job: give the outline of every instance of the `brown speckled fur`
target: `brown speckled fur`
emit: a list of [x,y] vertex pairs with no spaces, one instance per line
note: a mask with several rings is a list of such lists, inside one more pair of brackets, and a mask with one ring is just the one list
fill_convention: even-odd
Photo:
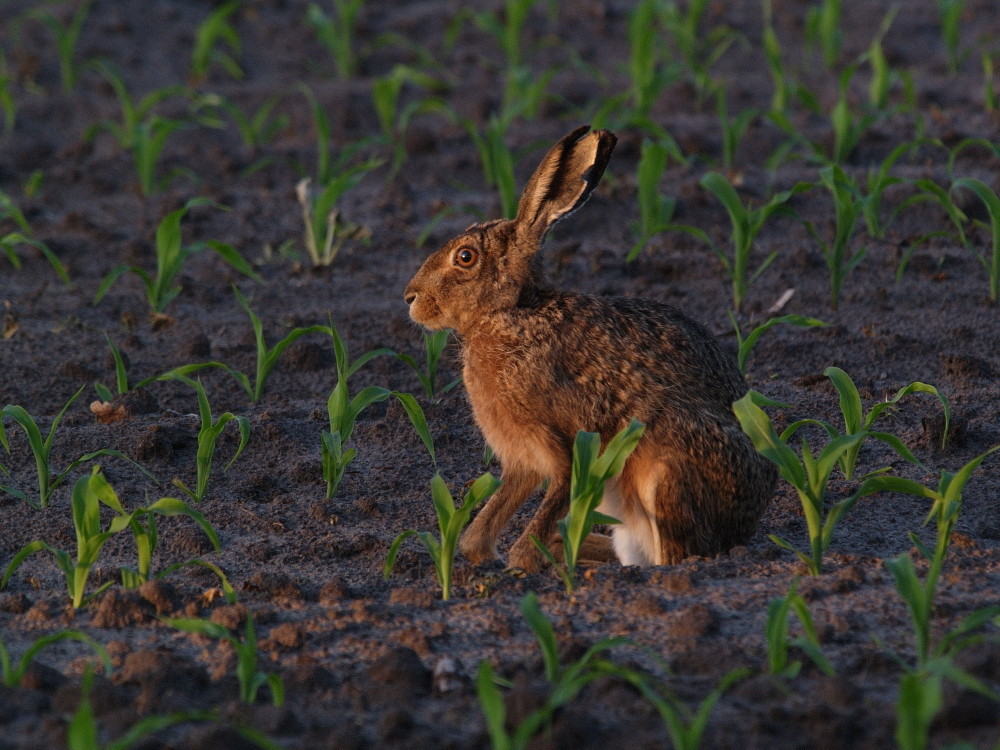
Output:
[[646,425],[646,433],[615,484],[621,504],[616,510],[626,534],[647,535],[654,549],[638,559],[657,564],[675,563],[689,555],[714,555],[748,540],[773,492],[777,472],[741,432],[730,405],[747,391],[739,371],[704,328],[676,309],[650,300],[581,295],[552,289],[545,282],[534,259],[550,226],[585,202],[603,174],[616,141],[613,134],[581,127],[560,140],[541,162],[523,194],[516,219],[475,225],[428,258],[404,292],[413,319],[431,329],[454,328],[463,343],[464,381],[475,418],[503,466],[503,486],[478,515],[461,539],[461,551],[475,563],[496,555],[495,540],[512,515],[544,478],[551,480],[541,506],[509,553],[509,564],[534,571],[543,563],[529,536],[550,539],[568,504],[572,444],[578,429],[599,432],[605,442],[634,417]]

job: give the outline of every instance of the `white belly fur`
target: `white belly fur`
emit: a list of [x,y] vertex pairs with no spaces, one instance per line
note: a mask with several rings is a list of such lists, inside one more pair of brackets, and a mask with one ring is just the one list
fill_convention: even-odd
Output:
[[658,529],[655,520],[655,516],[647,512],[646,508],[653,507],[655,499],[655,486],[648,487],[650,498],[640,497],[640,503],[631,503],[626,513],[619,480],[615,478],[606,482],[603,496],[598,511],[622,521],[612,527],[613,546],[621,565],[648,565],[657,564],[659,541]]

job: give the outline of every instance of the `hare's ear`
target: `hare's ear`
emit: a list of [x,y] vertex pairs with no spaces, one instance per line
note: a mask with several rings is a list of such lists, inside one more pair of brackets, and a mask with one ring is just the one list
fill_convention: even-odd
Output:
[[606,130],[590,131],[590,126],[586,125],[574,130],[553,146],[543,159],[530,179],[520,200],[515,221],[518,230],[540,241],[553,224],[584,204],[601,179],[617,141],[616,135]]

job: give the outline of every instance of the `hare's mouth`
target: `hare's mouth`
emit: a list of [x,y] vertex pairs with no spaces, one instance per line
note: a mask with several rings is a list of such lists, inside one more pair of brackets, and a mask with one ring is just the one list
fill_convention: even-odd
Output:
[[429,329],[433,329],[446,327],[439,320],[441,316],[440,308],[431,300],[422,295],[414,299],[409,307],[409,314],[411,319],[415,322]]

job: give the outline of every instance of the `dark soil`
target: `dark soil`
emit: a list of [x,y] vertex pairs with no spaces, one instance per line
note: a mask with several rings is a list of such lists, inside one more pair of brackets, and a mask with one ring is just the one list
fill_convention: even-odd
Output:
[[[0,594],[0,635],[15,659],[39,636],[75,627],[107,646],[115,669],[97,678],[90,700],[107,742],[150,714],[212,708],[217,720],[184,724],[146,739],[141,747],[232,748],[248,745],[238,728],[249,726],[286,748],[489,747],[473,683],[483,659],[515,686],[505,693],[514,720],[546,695],[540,651],[517,606],[533,590],[555,628],[566,660],[606,637],[627,636],[636,646],[615,649],[612,660],[643,669],[692,706],[734,667],[753,669],[717,705],[702,745],[708,748],[884,748],[892,746],[901,668],[889,651],[912,664],[915,646],[908,612],[883,561],[910,551],[909,530],[929,536],[928,502],[890,493],[861,499],[836,531],[824,575],[799,582],[836,677],[826,677],[807,661],[799,677],[783,683],[767,676],[764,628],[769,600],[784,594],[804,568],[766,537],[775,533],[806,546],[805,525],[796,495],[783,481],[752,542],[718,559],[691,559],[670,568],[595,567],[571,598],[551,572],[528,576],[457,559],[454,597],[442,603],[430,557],[409,541],[390,580],[381,575],[389,544],[403,529],[436,530],[428,487],[435,468],[398,404],[384,401],[363,412],[352,441],[358,452],[332,502],[324,500],[319,444],[335,373],[329,339],[311,334],[286,352],[256,404],[221,370],[202,372],[214,412],[246,415],[254,430],[247,451],[225,472],[238,437],[231,425],[220,442],[203,512],[222,538],[217,554],[190,519],[162,518],[154,569],[199,556],[226,571],[240,602],[226,603],[211,572],[189,566],[134,591],[116,584],[78,611],[71,610],[62,576],[49,554],[31,556]],[[21,404],[47,429],[60,408],[82,386],[53,440],[52,463],[59,470],[82,453],[112,447],[142,463],[162,482],[157,486],[120,458],[101,458],[102,468],[128,508],[176,493],[169,480],[194,481],[197,426],[195,394],[180,382],[155,383],[123,400],[125,419],[101,424],[90,410],[95,380],[113,387],[115,374],[104,334],[122,348],[132,383],[184,364],[216,359],[252,373],[255,350],[250,323],[230,290],[239,283],[273,343],[292,327],[335,322],[355,357],[381,345],[422,358],[420,330],[408,320],[402,289],[428,252],[472,221],[500,213],[466,128],[436,113],[417,116],[406,136],[408,159],[395,175],[385,165],[365,178],[340,204],[344,217],[372,229],[371,245],[348,244],[331,267],[313,270],[304,259],[296,182],[314,170],[316,134],[299,81],[310,86],[328,115],[336,151],[380,132],[369,86],[398,63],[421,64],[408,39],[439,61],[446,102],[481,126],[502,100],[504,57],[489,34],[465,22],[451,45],[445,39],[457,16],[454,2],[368,0],[359,17],[360,72],[343,82],[305,20],[306,2],[248,2],[231,18],[242,39],[240,81],[215,64],[204,81],[189,76],[194,31],[216,4],[194,0],[96,0],[83,28],[75,59],[112,62],[135,95],[175,83],[222,96],[253,112],[274,95],[289,124],[257,150],[244,146],[235,128],[194,125],[169,137],[158,175],[177,174],[149,198],[142,195],[131,158],[106,132],[84,139],[94,122],[121,117],[113,90],[90,66],[70,94],[62,92],[53,35],[25,13],[38,2],[8,0],[0,36],[18,112],[15,129],[0,141],[0,188],[22,208],[35,234],[66,262],[73,285],[64,287],[38,252],[22,245],[20,271],[0,256],[4,333],[0,345],[0,404]],[[954,410],[952,438],[942,450],[940,407],[931,395],[912,395],[878,422],[913,448],[925,467],[910,466],[878,442],[861,451],[861,472],[883,467],[928,484],[1000,442],[1000,327],[980,262],[952,236],[935,236],[918,246],[900,281],[893,275],[903,254],[927,233],[951,228],[943,210],[926,202],[902,211],[883,241],[859,232],[852,246],[868,254],[846,282],[839,310],[829,309],[828,277],[819,245],[794,217],[776,217],[763,229],[754,257],[778,256],[750,290],[741,320],[760,320],[788,288],[796,291],[782,311],[823,318],[826,329],[777,326],[762,337],[747,366],[749,385],[791,405],[777,419],[839,418],[836,394],[822,372],[833,364],[849,372],[869,406],[915,380],[938,385]],[[634,178],[642,134],[625,128],[603,184],[585,209],[559,226],[545,252],[557,283],[586,292],[650,296],[686,310],[735,353],[729,288],[720,264],[704,246],[682,232],[657,235],[634,264],[624,263],[638,213]],[[989,0],[968,1],[961,31],[968,54],[957,76],[948,74],[934,1],[905,2],[883,44],[891,65],[911,75],[918,110],[881,117],[864,133],[844,168],[861,180],[898,145],[923,133],[951,147],[972,136],[1000,143],[1000,121],[984,107],[979,47],[1000,36],[1000,17]],[[534,70],[558,66],[538,117],[515,120],[508,134],[522,185],[546,146],[594,114],[603,99],[628,87],[627,2],[538,3],[522,40]],[[1000,473],[991,457],[969,483],[932,623],[935,640],[976,608],[997,602],[1000,585]],[[652,112],[691,161],[669,167],[661,189],[679,200],[675,220],[703,228],[724,247],[729,239],[727,215],[697,181],[721,161],[722,137],[713,107],[682,79],[668,87]],[[19,687],[0,688],[0,748],[62,748],[90,650],[65,641],[45,651]],[[559,712],[538,747],[667,747],[667,731],[657,712],[633,688],[605,678]],[[159,219],[198,195],[229,208],[194,207],[184,222],[185,241],[226,241],[254,264],[266,283],[249,281],[207,251],[186,262],[167,319],[152,320],[138,276],[127,274],[98,305],[91,304],[102,278],[121,263],[153,268],[153,240]],[[727,25],[742,35],[711,71],[729,87],[729,110],[769,107],[773,86],[762,54],[759,2],[710,3],[704,27]],[[252,708],[239,703],[234,652],[216,642],[174,630],[157,617],[201,616],[241,630],[249,612],[255,616],[262,668],[282,675],[286,705],[272,708],[266,686]],[[455,493],[483,471],[484,446],[460,387],[438,400],[423,399],[443,475]],[[90,468],[73,471],[43,511],[0,493],[0,563],[37,538],[75,554],[69,490]],[[817,176],[817,165],[798,158],[766,170],[767,158],[787,139],[768,119],[757,116],[739,147],[731,176],[749,202]],[[1000,704],[948,683],[931,743],[992,747],[1000,734]],[[827,113],[836,101],[837,81],[803,40],[807,2],[774,0],[775,26],[790,65]],[[891,2],[845,2],[843,63],[864,52]],[[395,358],[378,357],[351,378],[352,393],[370,384],[420,394],[415,374]],[[33,496],[36,470],[22,430],[7,419],[9,484]],[[898,176],[949,182],[947,150],[929,145],[897,163]],[[92,589],[135,564],[134,543],[122,534],[108,542],[90,579]],[[959,655],[958,665],[1000,690],[1000,646],[990,640]],[[828,238],[834,218],[829,193],[818,188],[792,199],[792,208]],[[968,148],[956,159],[954,173],[1000,185],[1000,162],[983,148]],[[817,143],[833,140],[827,119],[795,104],[793,124]],[[190,102],[177,96],[156,107],[163,115],[186,117]],[[851,85],[854,105],[866,102],[867,66]],[[506,549],[532,512],[528,503],[501,541]],[[913,191],[901,185],[888,193],[885,217]],[[972,246],[989,253],[989,230],[970,228]],[[440,383],[457,375],[457,352],[448,351]],[[841,500],[856,485],[837,479],[830,497]],[[451,209],[418,247],[416,240],[443,208]],[[962,204],[974,218],[988,218],[971,196]],[[72,4],[44,6],[66,21]],[[38,189],[26,196],[25,185],[37,170]],[[288,240],[299,261],[277,251]]]

